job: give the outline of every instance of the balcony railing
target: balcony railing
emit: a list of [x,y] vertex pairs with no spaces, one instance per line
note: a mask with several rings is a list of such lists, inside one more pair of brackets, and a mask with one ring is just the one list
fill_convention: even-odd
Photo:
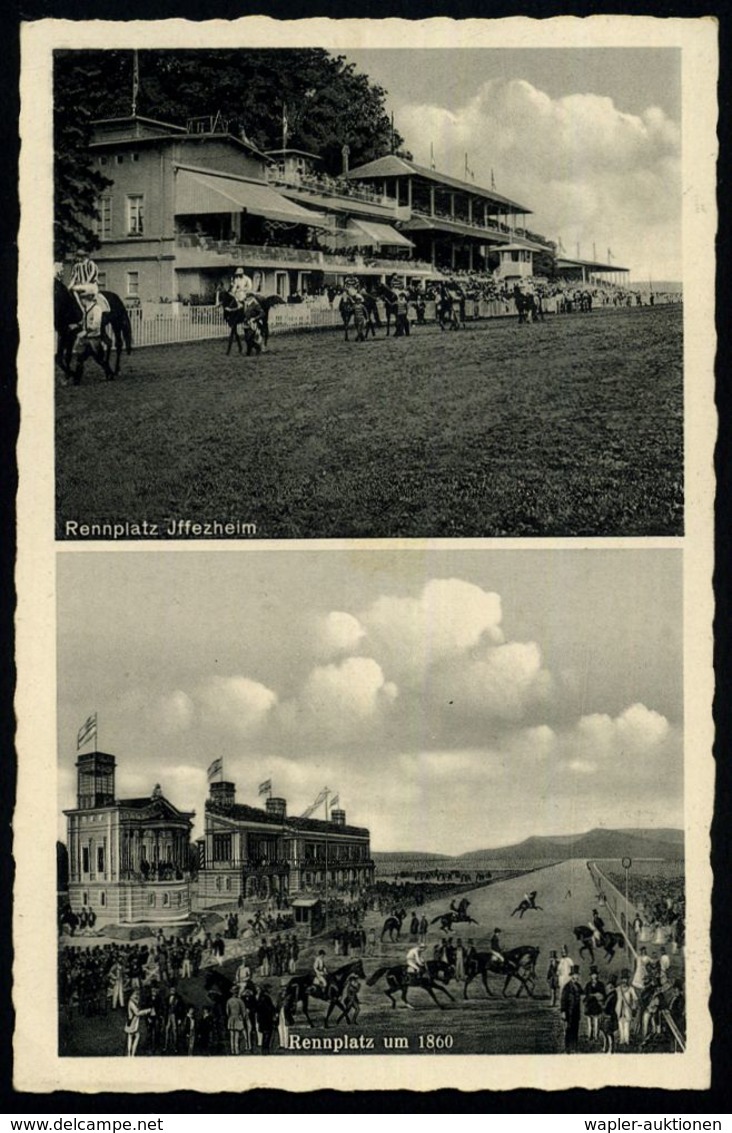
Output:
[[285,174],[277,170],[269,170],[267,176],[269,183],[312,193],[316,195],[343,198],[370,204],[393,210],[398,207],[395,198],[382,194],[343,178],[332,178],[327,175],[309,174]]
[[178,234],[176,238],[178,267],[221,267],[222,271],[233,264],[254,265],[288,265],[329,271],[345,269],[357,272],[364,268],[379,268],[385,271],[431,271],[431,265],[424,261],[404,258],[374,257],[358,254],[350,255],[319,249],[305,249],[282,246],[240,244],[233,241],[220,241],[199,234]]

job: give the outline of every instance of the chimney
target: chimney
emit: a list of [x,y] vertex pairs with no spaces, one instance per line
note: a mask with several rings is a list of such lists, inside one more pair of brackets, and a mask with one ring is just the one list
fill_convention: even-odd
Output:
[[217,782],[211,782],[209,787],[210,795],[210,801],[220,807],[228,809],[235,805],[235,784],[231,782],[221,781]]
[[346,822],[346,814],[345,810],[336,808],[331,810],[330,815],[330,820],[334,825],[345,826]]
[[341,151],[342,155],[342,175],[347,177],[349,170],[349,162],[350,148],[347,144],[343,146]]
[[286,818],[286,799],[279,797],[270,797],[266,799],[265,809],[267,814],[282,820]]

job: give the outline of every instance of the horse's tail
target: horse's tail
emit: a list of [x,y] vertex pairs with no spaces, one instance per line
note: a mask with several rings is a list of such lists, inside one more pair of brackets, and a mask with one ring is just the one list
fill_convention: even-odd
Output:
[[366,982],[367,986],[372,986],[390,969],[388,964],[377,969],[367,978]]

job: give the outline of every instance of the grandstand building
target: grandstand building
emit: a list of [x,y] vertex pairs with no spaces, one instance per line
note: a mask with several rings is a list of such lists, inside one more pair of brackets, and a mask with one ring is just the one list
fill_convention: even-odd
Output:
[[370,851],[370,834],[367,828],[347,825],[345,810],[333,809],[328,820],[288,816],[286,799],[269,797],[263,808],[235,802],[235,784],[224,781],[211,782],[205,808],[205,834],[199,841],[198,902],[202,908],[235,898],[287,896],[291,898],[324,893],[354,895],[373,882],[374,866]]
[[[97,170],[113,182],[97,201],[99,250],[94,253],[102,286],[119,294],[129,307],[157,302],[213,303],[216,288],[240,266],[254,281],[255,289],[287,300],[341,285],[353,274],[366,283],[391,280],[395,274],[406,284],[419,284],[459,271],[490,271],[507,280],[555,273],[556,244],[526,227],[529,207],[468,180],[461,180],[392,154],[350,170],[348,146],[343,147],[342,174],[332,178],[321,171],[319,156],[293,148],[261,152],[244,137],[234,136],[221,119],[193,119],[183,126],[136,116],[95,121],[90,148]],[[561,274],[568,278],[624,272],[620,267],[561,259]]]
[[72,910],[78,914],[82,909],[93,910],[100,923],[172,923],[186,920],[190,912],[189,852],[193,813],[178,810],[163,794],[158,784],[149,796],[117,799],[115,782],[116,762],[114,755],[100,752],[79,755],[77,762],[77,807],[64,812],[67,820],[68,880],[68,897]]

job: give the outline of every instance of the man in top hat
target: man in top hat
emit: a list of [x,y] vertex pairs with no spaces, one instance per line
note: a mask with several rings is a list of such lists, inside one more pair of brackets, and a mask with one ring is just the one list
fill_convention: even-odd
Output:
[[623,969],[621,973],[620,982],[617,989],[616,1012],[618,1023],[619,1037],[618,1041],[619,1045],[629,1045],[631,1024],[638,1008],[638,996],[634,988],[630,983],[630,969]]
[[559,985],[558,970],[558,959],[556,950],[551,950],[546,977],[547,982],[550,989],[551,997],[551,1007],[556,1006]]
[[597,965],[592,965],[590,969],[590,979],[586,984],[584,990],[584,1009],[587,1022],[587,1036],[589,1040],[597,1041],[599,1037],[599,1022],[606,996],[606,987],[599,978]]
[[582,995],[582,989],[580,983],[580,967],[574,964],[571,969],[570,980],[563,986],[560,1003],[561,1014],[565,1025],[565,1047],[566,1053],[576,1053],[578,1048],[578,1041]]

